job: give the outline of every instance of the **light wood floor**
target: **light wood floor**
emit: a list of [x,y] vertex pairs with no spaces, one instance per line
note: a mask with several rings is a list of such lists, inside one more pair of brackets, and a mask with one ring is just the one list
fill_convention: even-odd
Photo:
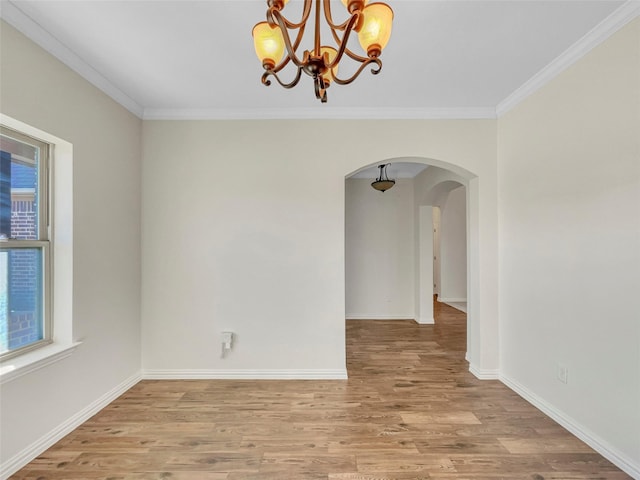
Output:
[[169,479],[173,480],[294,479],[358,480],[411,479],[469,480],[526,479],[530,480],[621,479],[631,478],[497,381],[479,381],[470,374],[464,356],[466,337],[464,314],[446,305],[436,304],[436,326],[421,326],[411,321],[347,321],[348,381],[143,381],[13,476],[17,479]]

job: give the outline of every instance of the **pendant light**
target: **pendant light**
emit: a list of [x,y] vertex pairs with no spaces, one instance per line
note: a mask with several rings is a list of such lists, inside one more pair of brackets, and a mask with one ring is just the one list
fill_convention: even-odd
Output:
[[383,192],[391,188],[395,185],[395,180],[389,179],[386,172],[386,168],[389,164],[378,165],[379,171],[379,175],[377,179],[373,182],[371,184],[372,187],[377,190]]

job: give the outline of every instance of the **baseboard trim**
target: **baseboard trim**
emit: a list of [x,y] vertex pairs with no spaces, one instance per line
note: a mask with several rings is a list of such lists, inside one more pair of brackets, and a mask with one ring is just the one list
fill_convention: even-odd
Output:
[[435,324],[434,318],[418,318],[420,319],[415,319],[416,323],[420,324],[421,325],[428,325]]
[[15,455],[0,466],[0,479],[5,480],[34,459],[43,452],[101,410],[114,400],[139,382],[142,378],[140,372],[132,376],[103,395],[96,400],[23,450]]
[[383,315],[361,314],[352,314],[346,315],[346,320],[398,320],[413,319],[415,314],[411,313],[412,314],[401,314]]
[[481,380],[499,380],[500,378],[499,369],[483,369],[478,367],[471,363],[470,363],[469,367],[469,371],[477,378]]
[[618,451],[607,442],[572,418],[554,407],[543,399],[521,384],[501,374],[499,379],[504,384],[534,406],[540,410],[577,437],[610,461],[615,465],[633,478],[640,479],[640,466],[631,459]]
[[437,300],[442,303],[456,303],[467,302],[467,298],[452,298],[438,297]]
[[146,380],[175,379],[199,379],[216,380],[229,379],[278,380],[282,379],[297,380],[344,380],[348,378],[346,369],[297,369],[293,370],[283,369],[264,370],[242,369],[226,369],[222,370],[196,369],[149,369],[143,371],[142,378]]

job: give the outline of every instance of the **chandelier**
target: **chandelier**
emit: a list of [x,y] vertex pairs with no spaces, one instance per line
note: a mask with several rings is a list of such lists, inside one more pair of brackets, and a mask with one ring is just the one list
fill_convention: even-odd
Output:
[[[285,88],[291,88],[297,85],[303,72],[313,78],[316,97],[324,104],[327,99],[326,91],[332,82],[341,85],[351,84],[369,64],[373,64],[371,72],[377,75],[383,66],[379,58],[390,37],[393,17],[393,10],[385,3],[374,3],[368,4],[368,0],[342,0],[350,17],[342,23],[336,24],[332,18],[330,0],[315,0],[314,43],[311,50],[303,50],[301,57],[298,51],[311,11],[313,0],[304,0],[302,19],[298,22],[293,22],[284,17],[282,11],[289,0],[267,0],[267,21],[259,23],[253,28],[253,36],[256,53],[265,71],[262,77],[262,83],[267,86],[271,85],[270,75]],[[344,79],[338,77],[338,65],[345,55],[356,62],[357,69],[351,77]],[[335,47],[326,45],[321,42],[320,27],[321,5],[323,7],[324,17],[335,43]],[[362,49],[366,52],[365,56],[354,53],[347,45],[352,32],[356,32]],[[289,63],[293,63],[297,70],[292,80],[288,83],[283,82],[278,75]]]
[[389,164],[378,165],[379,171],[379,175],[374,182],[370,183],[372,187],[377,190],[383,192],[391,188],[395,185],[395,180],[389,179],[386,172],[386,168]]

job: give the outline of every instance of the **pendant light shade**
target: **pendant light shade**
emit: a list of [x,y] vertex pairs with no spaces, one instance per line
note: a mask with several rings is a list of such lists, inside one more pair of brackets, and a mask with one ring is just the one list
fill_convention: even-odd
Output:
[[379,175],[377,179],[370,185],[377,190],[383,192],[391,188],[395,185],[395,180],[389,179],[386,172],[386,168],[389,164],[378,165],[379,171]]
[[379,56],[389,41],[391,34],[393,15],[393,11],[389,6],[383,3],[373,3],[365,7],[363,11],[364,19],[362,28],[358,33],[358,38],[361,46],[368,56],[373,57]]
[[280,27],[271,25],[267,22],[261,22],[254,26],[253,31],[254,47],[257,55],[263,66],[268,66],[268,68],[272,68],[281,61],[284,55],[285,45],[282,33]]

